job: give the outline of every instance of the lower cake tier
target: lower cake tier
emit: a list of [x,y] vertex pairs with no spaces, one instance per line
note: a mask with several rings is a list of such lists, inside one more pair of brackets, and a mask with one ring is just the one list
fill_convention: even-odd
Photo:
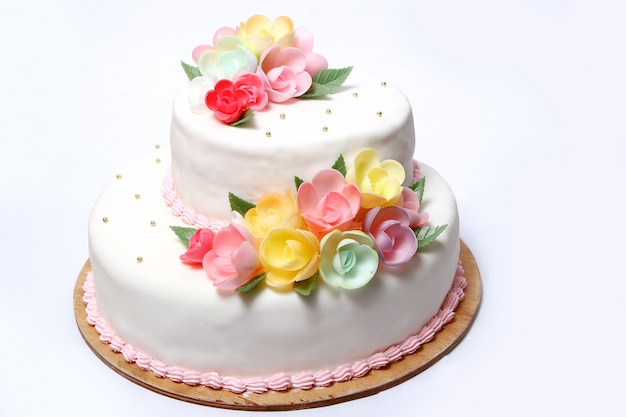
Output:
[[[265,288],[250,293],[226,295],[218,291],[202,269],[182,263],[178,257],[186,250],[169,226],[206,226],[205,220],[171,199],[168,149],[162,148],[122,170],[105,188],[95,204],[89,223],[89,250],[99,310],[113,332],[134,348],[165,364],[202,373],[213,372],[242,379],[322,372],[353,364],[400,343],[416,333],[438,313],[457,273],[460,248],[458,216],[454,196],[444,180],[430,167],[422,164],[420,170],[427,180],[421,209],[430,215],[430,224],[449,225],[437,240],[400,267],[381,267],[368,285],[355,290],[340,290],[321,284],[310,297]],[[170,197],[164,200],[163,187]]]

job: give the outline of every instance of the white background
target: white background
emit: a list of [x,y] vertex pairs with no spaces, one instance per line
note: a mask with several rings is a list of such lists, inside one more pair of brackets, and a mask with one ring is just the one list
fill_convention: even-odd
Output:
[[172,96],[185,79],[178,61],[189,61],[192,47],[209,42],[218,26],[234,26],[258,11],[273,18],[283,13],[314,33],[317,51],[327,56],[333,68],[348,65],[382,76],[405,91],[413,105],[417,135],[416,157],[438,169],[457,194],[462,224],[461,235],[478,260],[484,285],[483,302],[475,323],[464,341],[438,364],[404,384],[371,397],[326,408],[293,412],[296,416],[344,415],[435,416],[624,415],[624,348],[625,234],[626,125],[626,7],[619,1],[364,1],[125,1],[61,0],[50,2],[25,0],[0,6],[0,417],[35,416],[54,411],[69,416],[208,416],[240,416],[254,413],[213,409],[178,401],[147,391],[117,375],[97,359],[82,340],[74,320],[71,290],[87,256],[87,219],[96,196],[119,168],[168,140]]

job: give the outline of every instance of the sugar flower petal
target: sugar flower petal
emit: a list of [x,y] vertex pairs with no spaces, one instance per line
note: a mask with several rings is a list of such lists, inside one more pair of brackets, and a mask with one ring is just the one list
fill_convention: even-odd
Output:
[[259,239],[265,237],[271,229],[281,226],[293,229],[298,229],[303,228],[304,222],[300,214],[295,197],[291,191],[287,190],[284,195],[273,193],[269,193],[262,196],[257,202],[255,207],[247,211],[244,218],[244,222],[247,228]]
[[243,226],[235,223],[231,223],[217,232],[213,240],[213,248],[204,256],[202,264],[205,271],[216,287],[228,292],[233,291],[253,278],[260,272],[260,262],[255,237]]
[[212,74],[208,74],[205,76],[196,77],[190,81],[188,93],[187,97],[190,105],[190,109],[195,113],[205,113],[211,110],[207,107],[205,99],[207,92],[213,89],[217,80],[213,78]]
[[298,192],[298,203],[309,230],[320,236],[334,229],[348,230],[359,211],[361,204],[361,195],[357,187],[353,184],[347,184],[342,174],[333,169],[326,169],[315,175],[311,182],[306,182],[300,185]]
[[355,230],[343,232],[336,229],[323,237],[320,243],[320,276],[329,286],[350,289],[360,288],[369,282],[377,272],[379,259],[377,251],[373,248],[374,243],[371,237],[360,231]]
[[393,206],[388,207],[377,207],[369,211],[365,216],[363,224],[363,231],[370,235],[375,242],[375,246],[380,256],[382,262],[388,265],[398,265],[406,262],[411,259],[417,250],[417,238],[414,232],[409,226],[410,221],[409,216],[405,210],[399,207]]
[[319,263],[319,242],[313,233],[306,230],[278,227],[271,230],[261,243],[259,250],[261,261],[266,272],[266,283],[271,286],[279,288],[289,286],[296,282],[310,278],[316,273]]
[[379,206],[389,206],[395,204],[399,198],[402,191],[402,185],[405,179],[405,174],[404,169],[400,163],[394,160],[387,160],[380,162],[378,154],[375,150],[367,148],[359,152],[355,158],[354,164],[348,171],[346,175],[346,180],[357,185],[362,194],[362,208],[369,209]]

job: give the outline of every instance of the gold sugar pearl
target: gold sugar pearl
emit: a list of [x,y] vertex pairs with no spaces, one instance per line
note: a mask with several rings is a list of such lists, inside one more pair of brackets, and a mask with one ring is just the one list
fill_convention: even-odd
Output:
[[355,92],[351,95],[353,96],[351,97],[358,98],[358,93],[356,92]]
[[109,221],[110,220],[106,217],[103,217],[102,220],[103,223],[108,223]]
[[280,119],[282,120],[286,119],[286,117],[285,113],[281,113],[279,116]]
[[332,114],[332,110],[329,108],[325,110],[325,113],[329,115]]
[[377,111],[376,114],[378,117],[382,117],[382,112],[381,111]]
[[160,149],[160,145],[158,144],[156,145],[155,146],[156,149]]
[[117,180],[121,180],[122,179],[122,175],[121,174],[117,174],[116,177]]
[[135,194],[135,199],[138,200],[141,198],[140,194]]
[[381,84],[382,87],[386,87],[387,85],[386,81],[382,81]]
[[327,126],[323,126],[322,130],[324,131],[322,132],[327,132],[328,131],[328,127]]
[[272,135],[270,131],[266,131],[265,136],[268,138],[272,136]]
[[150,224],[152,227],[156,226],[156,223],[153,219],[152,221],[151,219]]
[[140,256],[139,255],[136,259],[137,263],[142,263],[144,259]]
[[161,163],[161,159],[160,158],[156,158],[156,163],[159,164]]

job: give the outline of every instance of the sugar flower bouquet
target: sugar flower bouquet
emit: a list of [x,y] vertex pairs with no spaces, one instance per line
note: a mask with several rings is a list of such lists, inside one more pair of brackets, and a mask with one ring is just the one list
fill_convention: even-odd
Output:
[[425,182],[424,176],[408,187],[404,187],[405,173],[403,166],[395,160],[381,160],[374,149],[365,149],[358,153],[351,167],[347,168],[341,155],[332,167],[321,171],[308,181],[294,177],[296,193],[288,189],[282,194],[266,193],[255,203],[248,202],[231,193],[229,197],[231,207],[235,215],[233,221],[217,231],[205,228],[171,227],[188,249],[179,258],[186,263],[201,266],[217,288],[225,292],[248,292],[263,282],[268,286],[278,290],[293,290],[304,296],[311,295],[320,280],[332,287],[351,290],[363,287],[373,278],[379,268],[403,264],[409,261],[439,236],[447,226],[427,226],[428,214],[420,211]]
[[190,82],[188,97],[192,111],[199,113],[212,111],[219,120],[226,124],[237,125],[248,121],[256,111],[262,111],[270,102],[281,103],[294,98],[310,98],[323,96],[332,93],[344,83],[351,71],[351,67],[339,69],[328,69],[328,62],[323,56],[313,51],[313,35],[303,27],[295,28],[290,17],[282,16],[272,21],[264,15],[255,15],[235,28],[223,27],[215,32],[212,45],[200,45],[193,50],[192,57],[196,66],[181,62]]

